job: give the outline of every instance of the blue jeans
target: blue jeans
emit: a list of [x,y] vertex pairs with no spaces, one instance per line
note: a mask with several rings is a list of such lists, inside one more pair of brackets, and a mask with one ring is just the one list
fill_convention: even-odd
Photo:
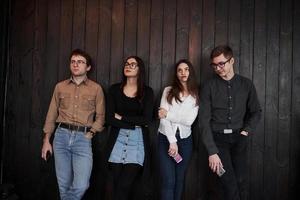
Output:
[[183,188],[184,184],[185,172],[187,168],[192,152],[192,136],[187,137],[189,138],[181,139],[178,135],[177,138],[178,152],[183,159],[180,163],[176,163],[173,158],[168,155],[169,143],[166,136],[160,133],[158,135],[158,146],[160,173],[162,181],[161,190],[161,200],[180,200],[181,198]]
[[91,143],[91,139],[87,139],[84,132],[69,131],[71,130],[59,127],[56,130],[53,145],[55,161],[55,166],[57,179],[59,188],[60,196],[62,200],[80,200],[89,186],[89,181],[91,173],[93,161]]

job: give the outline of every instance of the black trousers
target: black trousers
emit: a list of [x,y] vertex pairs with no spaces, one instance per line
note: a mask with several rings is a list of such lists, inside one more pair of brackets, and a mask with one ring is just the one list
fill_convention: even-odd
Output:
[[132,188],[134,182],[140,173],[142,168],[140,165],[136,164],[128,164],[110,163],[110,167],[112,175],[113,181],[113,200],[129,200],[134,188]]
[[247,199],[247,146],[248,136],[241,135],[238,131],[237,133],[227,134],[218,133],[214,133],[214,138],[217,146],[219,150],[218,154],[220,158],[224,168],[226,172],[220,177],[221,186],[223,191],[223,196],[225,200],[243,200]]

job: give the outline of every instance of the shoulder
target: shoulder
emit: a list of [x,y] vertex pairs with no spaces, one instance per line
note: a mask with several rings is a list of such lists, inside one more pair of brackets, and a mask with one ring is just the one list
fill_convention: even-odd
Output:
[[119,91],[121,87],[121,83],[114,83],[116,84],[112,84],[109,89],[109,91]]
[[249,78],[236,74],[238,81],[239,79],[240,84],[246,86],[248,88],[250,88],[254,86],[253,82]]
[[88,86],[93,88],[102,90],[102,88],[100,84],[90,79],[88,79]]
[[153,97],[153,89],[149,86],[144,86],[145,95],[152,95]]
[[66,88],[64,87],[66,86],[70,83],[70,79],[66,79],[66,80],[61,81],[56,84],[55,87],[56,91],[58,89]]

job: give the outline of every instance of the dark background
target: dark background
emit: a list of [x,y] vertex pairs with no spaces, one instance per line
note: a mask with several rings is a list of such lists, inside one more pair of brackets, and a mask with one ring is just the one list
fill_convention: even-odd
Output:
[[[52,159],[47,164],[40,159],[40,151],[42,143],[42,128],[55,83],[69,77],[68,60],[69,53],[75,48],[83,48],[92,55],[94,62],[94,69],[90,77],[100,83],[106,91],[111,83],[120,82],[123,59],[130,55],[138,55],[145,61],[147,68],[147,82],[154,90],[158,103],[163,87],[169,84],[169,75],[175,62],[182,58],[189,58],[196,68],[199,85],[212,76],[212,71],[209,67],[209,52],[217,45],[226,43],[233,47],[236,60],[235,68],[236,72],[253,80],[263,109],[263,116],[256,131],[249,139],[249,185],[248,192],[250,200],[286,200],[299,198],[300,146],[300,1],[294,0],[61,0],[2,0],[0,16],[0,47],[1,56],[0,79],[1,159],[3,166],[2,183],[12,183],[21,199],[57,199],[57,189]],[[207,157],[205,150],[200,142],[195,150],[187,173],[184,200],[205,200],[214,188],[208,178]],[[87,195],[88,200],[102,197],[102,151],[107,135],[106,130],[94,138],[95,163],[91,187]],[[152,149],[154,153],[157,121],[152,127],[151,137],[153,145]],[[153,195],[157,199],[159,179],[154,176],[155,185]]]

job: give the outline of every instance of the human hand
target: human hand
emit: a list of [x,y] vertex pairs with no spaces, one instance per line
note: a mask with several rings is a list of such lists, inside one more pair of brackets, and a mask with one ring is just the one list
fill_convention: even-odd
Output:
[[160,107],[158,111],[158,115],[159,119],[161,119],[166,118],[168,111],[165,109],[161,107]]
[[168,154],[172,157],[176,156],[178,153],[178,146],[176,142],[172,143],[170,143],[169,147]]
[[220,158],[219,158],[218,154],[212,154],[214,155],[210,155],[209,158],[209,166],[214,173],[220,170],[220,167],[223,167],[223,165]]
[[50,140],[44,140],[42,148],[42,153],[41,151],[42,155],[41,154],[42,160],[43,158],[46,162],[48,158],[47,156],[47,152],[51,153],[50,154],[51,156],[53,152],[52,151],[52,146],[49,141]]
[[122,116],[116,113],[115,114],[115,118],[119,120],[123,119],[122,118]]
[[244,131],[241,131],[240,134],[246,136],[248,136],[248,132]]

